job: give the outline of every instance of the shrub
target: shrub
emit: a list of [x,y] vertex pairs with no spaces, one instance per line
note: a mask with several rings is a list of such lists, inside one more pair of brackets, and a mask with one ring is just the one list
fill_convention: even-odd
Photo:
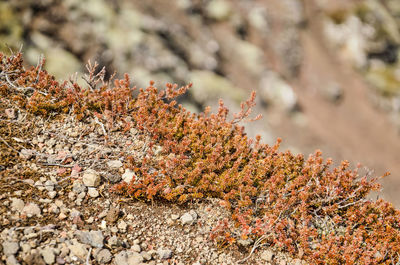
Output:
[[202,114],[192,114],[176,103],[176,98],[185,93],[190,86],[177,88],[177,85],[167,84],[164,90],[159,91],[152,81],[147,89],[139,89],[137,97],[132,96],[136,87],[130,87],[129,77],[114,81],[113,85],[104,81],[104,70],[96,74],[96,65],[88,67],[87,87],[82,88],[73,81],[59,83],[42,68],[44,62],[27,70],[23,68],[21,54],[6,57],[0,53],[0,92],[3,97],[13,97],[21,106],[34,113],[45,115],[61,113],[72,113],[80,120],[90,117],[94,117],[111,129],[119,121],[123,121],[125,132],[134,127],[151,139],[149,152],[141,161],[128,156],[129,166],[137,173],[130,183],[121,183],[113,187],[114,191],[122,195],[148,200],[159,199],[182,203],[192,200],[211,197],[222,199],[225,206],[232,214],[232,221],[225,220],[215,226],[211,238],[222,244],[232,244],[239,238],[253,240],[259,245],[272,245],[314,264],[394,264],[399,260],[400,246],[400,212],[389,203],[382,200],[372,201],[365,198],[370,191],[379,189],[378,178],[369,179],[368,173],[360,176],[359,169],[350,170],[348,161],[343,161],[340,166],[333,168],[331,159],[324,161],[320,150],[307,157],[279,151],[280,138],[274,146],[264,145],[258,135],[255,140],[248,138],[239,122],[247,120],[254,105],[255,93],[242,105],[241,112],[228,119],[228,110],[221,100],[218,112],[213,115],[207,107]]

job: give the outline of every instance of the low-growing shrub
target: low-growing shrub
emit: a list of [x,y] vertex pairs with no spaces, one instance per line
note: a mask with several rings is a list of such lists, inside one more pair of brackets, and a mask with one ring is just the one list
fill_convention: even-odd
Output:
[[128,156],[129,167],[135,171],[135,176],[130,183],[119,183],[112,188],[119,194],[139,199],[151,200],[158,199],[181,203],[200,198],[220,198],[227,209],[233,214],[230,221],[224,220],[215,226],[210,237],[222,245],[235,243],[238,239],[251,240],[257,244],[273,246],[305,260],[311,264],[394,264],[399,261],[400,245],[400,212],[384,200],[371,201],[366,197],[370,191],[378,190],[377,178],[369,179],[368,173],[360,176],[359,169],[351,170],[347,161],[333,169],[331,160],[324,161],[320,151],[308,157],[278,151],[280,140],[273,146],[264,145],[258,135],[255,140],[248,138],[239,122],[247,120],[254,105],[255,93],[243,104],[241,112],[228,119],[228,110],[221,101],[218,112],[214,114],[207,108],[202,114],[192,114],[176,103],[176,98],[185,93],[190,86],[177,88],[177,85],[167,84],[164,90],[159,91],[152,81],[147,89],[140,89],[136,97],[128,76],[111,84],[104,81],[104,71],[96,72],[96,65],[88,67],[87,87],[81,87],[74,81],[59,83],[42,68],[44,62],[27,70],[23,66],[21,53],[7,57],[0,53],[0,92],[2,97],[12,98],[29,111],[42,115],[69,113],[76,115],[77,119],[84,121],[88,117],[95,117],[109,129],[119,121],[124,121],[124,130],[134,127],[151,139],[149,152],[143,159],[137,160]]

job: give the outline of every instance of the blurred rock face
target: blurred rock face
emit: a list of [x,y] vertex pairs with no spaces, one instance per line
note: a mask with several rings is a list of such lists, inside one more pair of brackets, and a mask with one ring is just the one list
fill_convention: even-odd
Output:
[[[218,98],[222,98],[233,112],[238,112],[240,102],[246,99],[252,90],[257,90],[259,103],[254,112],[264,114],[264,119],[246,127],[250,135],[261,134],[268,143],[272,144],[276,136],[283,136],[286,143],[283,147],[306,152],[321,148],[337,159],[353,159],[357,162],[372,161],[369,165],[394,171],[396,162],[385,162],[380,154],[360,154],[343,151],[346,147],[338,134],[322,133],[319,127],[329,128],[331,132],[336,130],[328,127],[334,123],[320,124],[314,116],[323,112],[310,103],[317,102],[333,110],[344,109],[344,116],[334,115],[335,119],[345,121],[339,126],[346,126],[346,120],[350,115],[360,125],[351,132],[359,145],[370,145],[372,151],[377,143],[363,136],[363,129],[374,125],[374,121],[363,118],[368,112],[362,107],[356,107],[357,111],[363,111],[365,115],[353,115],[356,104],[348,103],[352,96],[353,83],[345,81],[340,72],[347,66],[361,80],[370,83],[367,99],[357,96],[355,100],[364,102],[365,109],[372,110],[371,103],[389,112],[374,119],[389,119],[400,131],[400,64],[398,60],[400,6],[396,0],[377,1],[371,0],[362,1],[234,0],[180,0],[174,1],[152,0],[145,1],[135,0],[21,0],[0,3],[0,42],[2,51],[22,49],[29,64],[36,65],[42,53],[46,58],[46,68],[58,78],[67,79],[76,72],[84,72],[84,64],[90,59],[107,68],[109,77],[116,70],[118,74],[129,73],[138,87],[145,87],[152,79],[160,89],[167,82],[175,82],[181,85],[193,82],[195,86],[181,102],[192,111],[200,111],[207,105],[217,108]],[[388,136],[383,133],[368,137],[382,137],[390,141],[389,154],[399,141],[395,136]]]

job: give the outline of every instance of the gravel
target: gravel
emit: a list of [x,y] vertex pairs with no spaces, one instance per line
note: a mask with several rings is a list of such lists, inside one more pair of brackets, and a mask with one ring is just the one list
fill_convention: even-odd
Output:
[[[50,119],[46,120],[32,116],[28,120],[37,125],[24,141],[30,145],[32,157],[17,157],[20,168],[15,167],[0,178],[0,188],[3,192],[0,196],[0,251],[0,264],[86,264],[113,264],[117,265],[134,264],[234,264],[247,256],[252,245],[245,251],[235,248],[219,249],[217,244],[209,239],[210,232],[219,220],[229,217],[229,213],[221,206],[219,199],[205,199],[200,202],[193,201],[182,206],[155,201],[151,204],[120,197],[110,191],[113,183],[105,178],[103,182],[101,176],[116,176],[113,180],[131,181],[136,174],[123,166],[123,157],[129,156],[140,157],[146,148],[138,148],[139,143],[143,145],[147,142],[135,131],[125,133],[114,131],[109,133],[107,142],[115,148],[104,147],[102,129],[96,133],[96,123],[89,121],[82,123],[68,116],[63,117],[63,125]],[[263,252],[253,254],[244,264],[265,264],[266,260],[273,262],[291,259],[284,256],[274,255],[270,257]],[[68,135],[60,129],[78,131],[95,130],[82,138],[79,133]],[[13,178],[11,173],[23,175],[23,170],[30,170],[30,174],[24,179]],[[124,143],[128,141],[135,143],[133,149]],[[49,158],[54,164],[48,164]]]

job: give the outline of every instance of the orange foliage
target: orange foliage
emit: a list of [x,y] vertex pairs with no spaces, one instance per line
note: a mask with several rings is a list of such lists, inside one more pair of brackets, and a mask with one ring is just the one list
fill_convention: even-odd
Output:
[[[216,225],[211,236],[221,244],[233,244],[238,238],[263,239],[262,243],[272,245],[314,264],[393,264],[399,260],[400,246],[400,212],[389,203],[382,200],[372,201],[365,198],[370,191],[379,189],[376,178],[368,181],[367,176],[360,176],[358,169],[350,170],[349,163],[345,161],[337,168],[331,168],[331,160],[324,161],[319,151],[307,158],[287,152],[278,152],[280,140],[272,147],[262,143],[260,137],[249,139],[238,122],[247,119],[254,105],[255,93],[243,104],[241,112],[228,119],[228,110],[221,100],[218,112],[213,114],[207,109],[202,114],[192,114],[176,103],[176,98],[185,93],[190,86],[178,88],[177,85],[167,84],[164,90],[159,91],[152,82],[135,97],[127,74],[123,80],[115,80],[113,85],[104,82],[102,74],[95,75],[95,67],[89,66],[88,87],[82,88],[72,81],[60,84],[42,69],[42,64],[27,70],[23,68],[21,54],[6,57],[0,53],[0,93],[4,96],[13,95],[21,106],[34,113],[45,115],[52,113],[72,113],[80,120],[93,115],[112,128],[116,120],[124,122],[126,128],[137,128],[151,138],[150,150],[143,161],[127,160],[137,174],[131,183],[120,183],[112,189],[119,194],[148,200],[159,199],[183,203],[189,200],[210,197],[223,199],[226,208],[232,213],[233,226],[226,220]],[[162,147],[162,159],[154,160],[154,146]]]

